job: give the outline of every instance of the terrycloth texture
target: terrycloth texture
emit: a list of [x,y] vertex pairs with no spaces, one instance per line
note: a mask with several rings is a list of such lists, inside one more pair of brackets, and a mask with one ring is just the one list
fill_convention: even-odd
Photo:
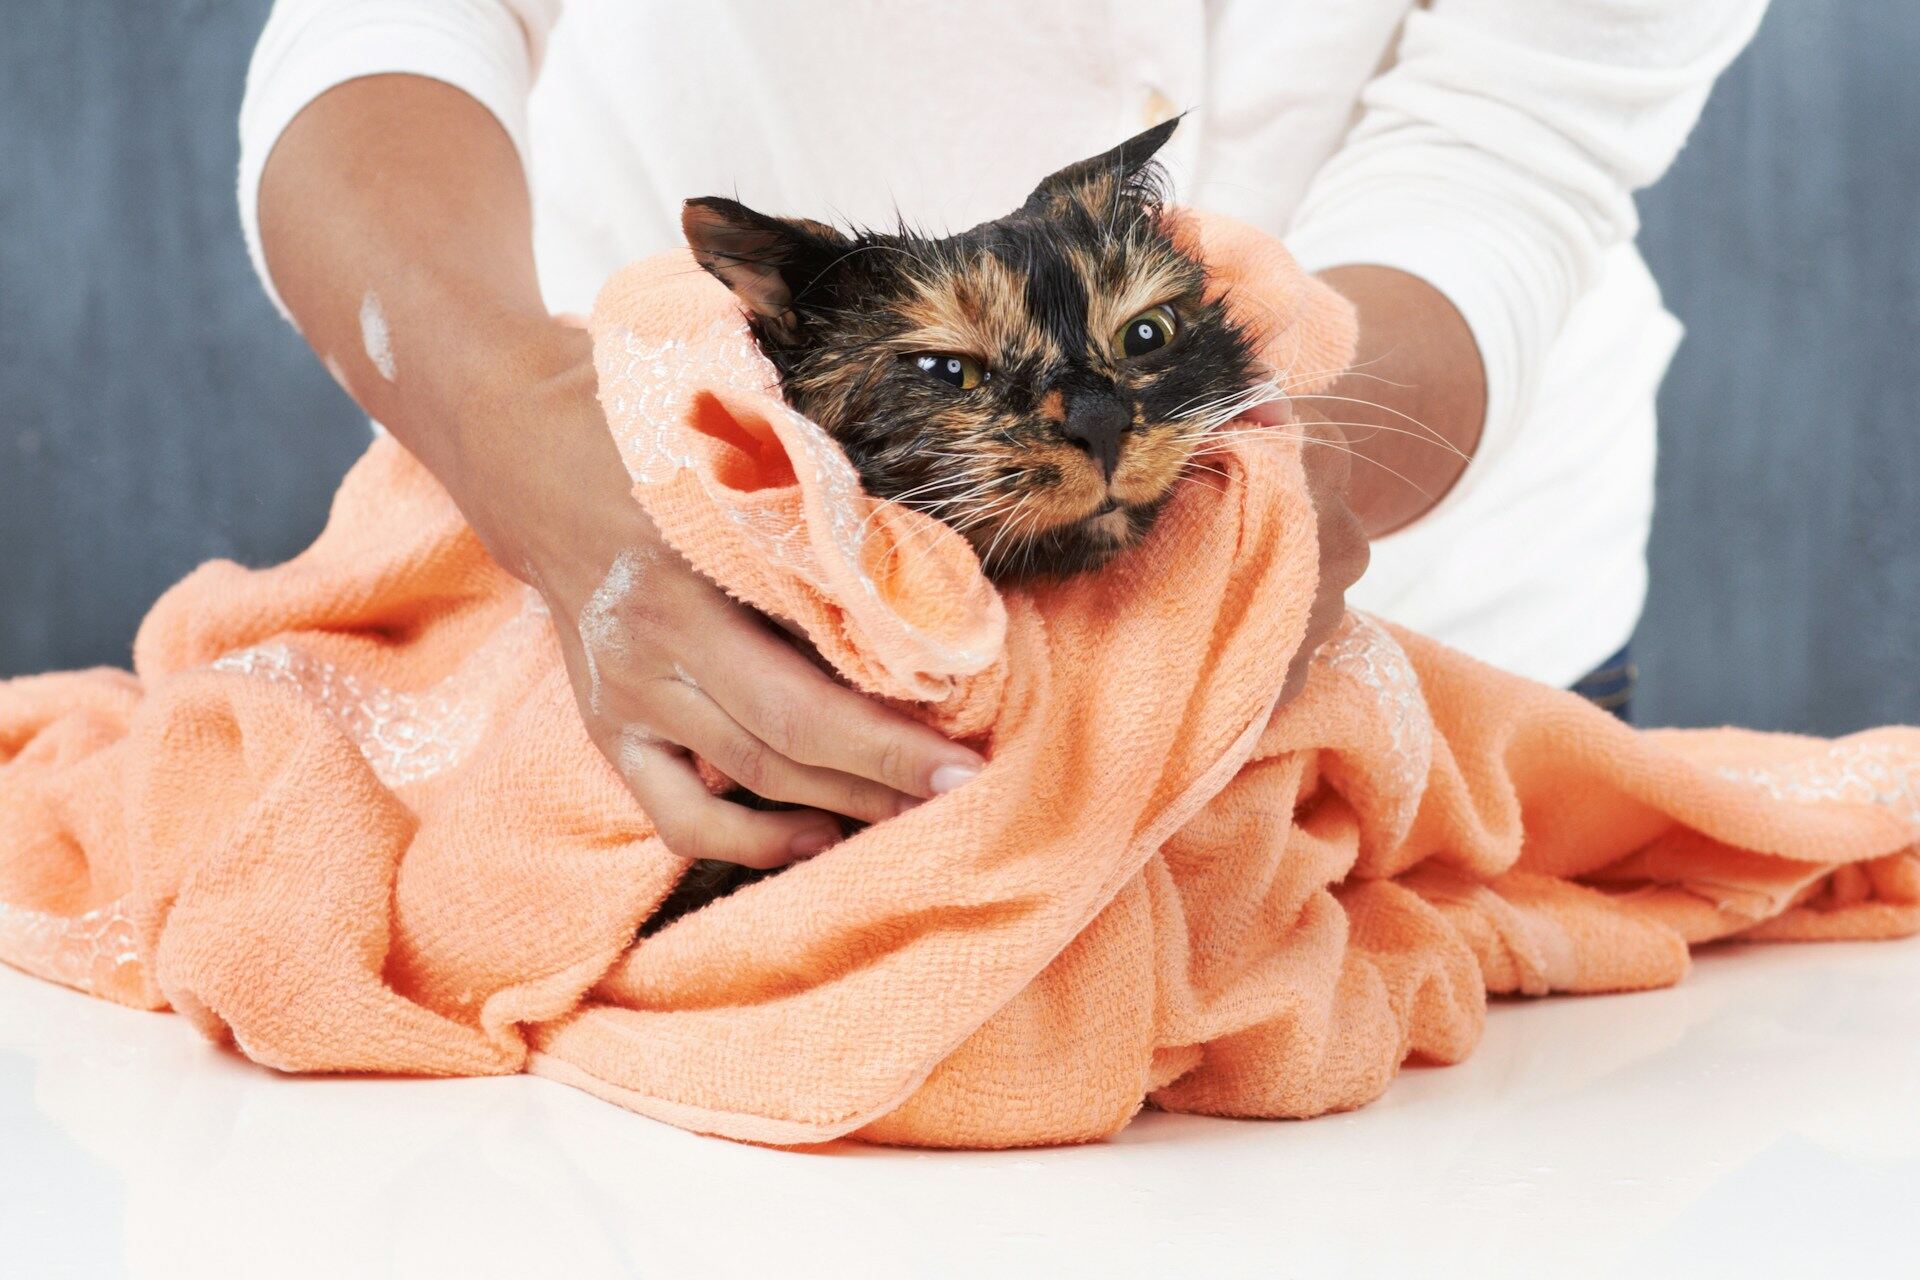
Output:
[[[1230,1115],[1303,1116],[1368,1102],[1409,1056],[1455,1062],[1475,1044],[1488,992],[1604,991],[1667,985],[1683,975],[1689,944],[1716,938],[1873,938],[1920,928],[1920,731],[1889,729],[1831,742],[1728,731],[1636,734],[1573,696],[1506,676],[1359,616],[1319,654],[1304,694],[1271,713],[1313,589],[1314,535],[1295,451],[1268,438],[1225,436],[1207,474],[1184,485],[1148,542],[1101,574],[1038,590],[991,591],[961,540],[922,516],[866,500],[826,437],[780,404],[725,292],[677,257],[633,268],[608,287],[594,320],[603,398],[643,502],[676,547],[745,601],[796,621],[847,678],[991,752],[980,779],[634,943],[681,869],[583,734],[545,613],[482,550],[433,481],[391,441],[378,441],[343,483],[327,530],[307,553],[273,570],[207,565],[158,602],[136,642],[136,676],[102,671],[14,680],[0,697],[0,959],[133,1006],[173,1007],[260,1062],[286,1070],[549,1074],[671,1123],[758,1142],[810,1143],[848,1134],[889,1142],[981,1146],[1086,1140],[1114,1132],[1143,1104]],[[1351,333],[1348,312],[1256,233],[1209,221],[1189,225],[1280,374],[1301,378],[1338,366]]]

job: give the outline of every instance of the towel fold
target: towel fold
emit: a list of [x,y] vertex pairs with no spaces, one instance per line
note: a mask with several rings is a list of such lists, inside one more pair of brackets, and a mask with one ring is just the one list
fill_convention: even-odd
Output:
[[[1636,733],[1575,696],[1517,679],[1358,614],[1318,653],[1303,694],[1274,709],[1313,594],[1316,537],[1294,444],[1229,428],[1141,545],[1095,576],[996,591],[960,537],[919,513],[868,499],[831,438],[786,407],[725,290],[677,255],[631,267],[608,286],[592,319],[602,398],[641,503],[674,546],[740,600],[796,623],[847,681],[985,749],[980,778],[636,941],[683,869],[586,736],[540,600],[490,561],[436,482],[390,439],[378,439],[342,483],[325,531],[307,552],[270,570],[205,565],[158,601],[136,640],[134,669],[29,677],[0,685],[0,961],[112,1000],[175,1011],[278,1070],[479,1074],[532,1070],[681,1126],[751,1141],[800,1145],[850,1135],[891,1143],[990,1147],[1087,1140],[1115,1132],[1149,1099],[1167,1109],[1245,1116],[1308,1116],[1377,1098],[1405,1060],[1459,1061],[1476,1043],[1488,995],[1654,988],[1682,977],[1691,945],[1715,939],[1888,938],[1920,930],[1920,731],[1887,728],[1835,741],[1724,731]],[[1180,214],[1272,366],[1302,386],[1341,366],[1353,336],[1350,311],[1257,231]]]

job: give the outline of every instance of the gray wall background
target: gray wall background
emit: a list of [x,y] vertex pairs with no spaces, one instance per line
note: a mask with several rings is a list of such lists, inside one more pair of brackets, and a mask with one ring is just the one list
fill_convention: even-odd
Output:
[[[1920,74],[1920,7],[1911,0],[1777,0],[1757,43],[1724,80],[1675,170],[1642,200],[1645,250],[1690,335],[1662,397],[1663,451],[1651,597],[1638,641],[1642,723],[1738,723],[1825,733],[1920,717]],[[334,483],[366,441],[364,421],[265,302],[244,257],[233,207],[234,115],[266,0],[10,0],[0,52],[0,675],[127,660],[132,633],[151,599],[198,562],[217,555],[263,565],[295,553],[319,530]]]

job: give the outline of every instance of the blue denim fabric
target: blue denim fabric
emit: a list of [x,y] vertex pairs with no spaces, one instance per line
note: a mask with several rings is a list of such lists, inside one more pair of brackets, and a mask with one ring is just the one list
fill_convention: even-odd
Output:
[[1630,644],[1603,662],[1593,671],[1572,686],[1572,690],[1601,707],[1610,711],[1623,721],[1632,723],[1631,700],[1637,678],[1637,669],[1631,659]]

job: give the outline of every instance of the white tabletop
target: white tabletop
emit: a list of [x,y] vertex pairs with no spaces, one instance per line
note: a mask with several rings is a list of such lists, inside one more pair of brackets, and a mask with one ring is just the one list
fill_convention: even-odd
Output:
[[822,1154],[766,1150],[691,1136],[546,1081],[283,1078],[203,1041],[181,1018],[117,1009],[0,968],[0,1276],[510,1277],[887,1275],[1324,1276],[1379,1275],[1920,1275],[1920,943],[1726,949],[1702,956],[1689,982],[1671,992],[1498,1004],[1478,1052],[1462,1067],[1411,1070],[1372,1108],[1304,1123],[1217,1121],[1149,1113],[1107,1145],[1043,1151],[947,1154],[840,1145]]

